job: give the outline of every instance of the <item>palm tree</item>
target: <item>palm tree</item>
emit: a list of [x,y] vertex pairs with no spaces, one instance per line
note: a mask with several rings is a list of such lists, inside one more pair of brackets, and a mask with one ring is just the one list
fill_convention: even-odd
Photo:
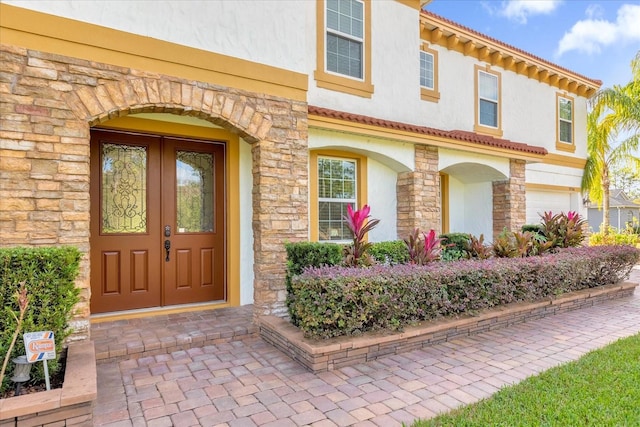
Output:
[[[581,187],[583,194],[588,194],[590,200],[597,203],[604,210],[602,227],[604,234],[608,233],[609,223],[609,192],[611,180],[610,169],[612,165],[625,162],[633,165],[636,169],[640,167],[640,158],[632,154],[638,150],[640,139],[640,50],[631,62],[632,74],[632,80],[624,86],[617,85],[598,91],[589,103],[592,109],[587,118],[588,139],[587,144],[587,159],[583,175]],[[615,143],[618,136],[625,137],[621,142]]]

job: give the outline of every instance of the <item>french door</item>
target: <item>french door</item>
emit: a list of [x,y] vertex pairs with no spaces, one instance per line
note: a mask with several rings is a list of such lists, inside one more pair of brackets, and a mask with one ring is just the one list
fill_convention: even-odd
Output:
[[170,137],[100,130],[91,130],[91,313],[97,313],[209,301],[226,300],[225,267],[225,147],[223,143]]

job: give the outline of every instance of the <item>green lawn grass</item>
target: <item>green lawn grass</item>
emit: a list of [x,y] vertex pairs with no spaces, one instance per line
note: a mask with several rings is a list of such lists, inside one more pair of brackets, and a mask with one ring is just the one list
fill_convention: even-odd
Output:
[[487,399],[429,420],[417,420],[411,427],[444,426],[620,426],[640,426],[640,334],[617,341],[604,348],[590,352],[578,360],[551,369],[513,386],[506,387]]

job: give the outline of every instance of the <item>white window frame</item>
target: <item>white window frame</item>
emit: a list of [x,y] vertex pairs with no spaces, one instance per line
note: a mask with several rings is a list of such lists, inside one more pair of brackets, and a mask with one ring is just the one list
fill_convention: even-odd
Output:
[[[320,225],[321,221],[320,216],[320,205],[322,202],[329,203],[334,203],[351,204],[354,210],[358,209],[358,207],[359,163],[356,159],[330,156],[324,155],[318,155],[316,160],[318,167],[317,179],[318,193],[317,201],[316,201],[318,208],[318,241],[322,242],[345,243],[351,241],[348,239],[320,239]],[[343,198],[320,197],[320,190],[321,186],[320,183],[321,175],[319,167],[320,160],[340,161],[352,163],[354,166],[354,197],[349,199]],[[340,220],[344,225],[344,219]]]
[[[325,72],[331,74],[348,78],[363,82],[365,79],[366,74],[365,65],[365,57],[366,53],[365,48],[365,39],[366,21],[365,5],[363,0],[350,0],[362,4],[362,37],[358,37],[341,31],[336,29],[329,28],[328,23],[328,17],[329,13],[327,0],[325,0],[325,20],[324,24],[325,32],[325,50],[324,54],[325,58]],[[342,38],[360,44],[360,75],[359,77],[348,74],[341,73],[337,71],[329,70],[328,65],[329,61],[328,59],[329,51],[328,47],[329,41],[329,34],[339,38]]]
[[[574,137],[573,132],[574,103],[572,99],[560,96],[558,98],[558,141],[562,143],[569,144],[573,144]],[[562,110],[561,105],[563,101],[568,102],[571,106],[571,115],[570,119],[564,119],[561,114]],[[570,140],[568,141],[562,139],[561,124],[565,123],[569,124],[571,130],[570,135]]]
[[[435,54],[422,50],[420,52],[420,85],[421,87],[431,91],[435,90],[435,82],[436,78],[435,73]],[[431,86],[425,85],[423,83],[423,74],[427,73],[431,70]],[[423,55],[424,57],[428,56],[431,57],[431,69],[423,68],[423,63],[426,63],[426,61],[423,62]]]
[[[477,120],[479,125],[495,129],[498,129],[500,124],[500,101],[499,103],[500,94],[499,79],[495,74],[489,73],[482,70],[478,70],[478,85],[477,89],[478,93],[478,116]],[[487,124],[482,122],[482,101],[489,102],[496,105],[496,124]],[[492,99],[488,98],[482,96],[481,91],[481,80],[483,75],[489,77],[495,81],[496,95],[496,99]]]

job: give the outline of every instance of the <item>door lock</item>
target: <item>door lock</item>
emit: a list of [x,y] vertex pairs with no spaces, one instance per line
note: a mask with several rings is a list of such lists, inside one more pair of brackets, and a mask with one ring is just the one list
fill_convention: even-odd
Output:
[[164,228],[164,236],[166,237],[170,237],[171,235],[171,227],[170,225],[166,225]]
[[170,255],[171,241],[168,239],[164,241],[164,247],[166,252],[166,256],[165,261],[168,262],[170,261]]

